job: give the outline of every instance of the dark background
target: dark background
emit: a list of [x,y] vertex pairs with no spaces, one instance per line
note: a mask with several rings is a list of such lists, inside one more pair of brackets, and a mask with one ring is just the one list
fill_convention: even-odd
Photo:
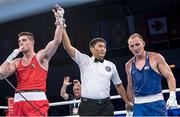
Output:
[[[174,64],[176,68],[172,68],[177,84],[177,88],[180,88],[180,73],[179,75],[180,68],[180,1],[176,0],[149,0],[151,1],[143,0],[98,0],[100,1],[74,7],[65,8],[65,18],[67,26],[67,31],[73,45],[82,52],[90,55],[88,44],[91,39],[95,37],[103,37],[107,42],[107,54],[105,58],[116,64],[119,73],[125,87],[127,86],[126,76],[124,68],[125,64],[132,56],[128,49],[127,42],[129,35],[135,32],[142,34],[146,42],[146,50],[151,51],[160,52],[165,58],[169,65]],[[48,42],[53,39],[55,29],[54,20],[55,22],[53,12],[49,11],[37,15],[3,23],[0,24],[0,63],[2,64],[13,50],[13,49],[18,47],[17,34],[23,31],[28,31],[33,33],[35,37],[35,52],[45,47]],[[80,78],[78,66],[72,61],[63,48],[62,43],[56,53],[51,60],[47,80],[47,96],[50,102],[55,102],[64,101],[59,94],[63,81],[63,77],[67,75],[71,77],[71,80]],[[7,97],[13,97],[14,91],[7,82],[0,80],[0,105],[7,105]],[[49,115],[66,115],[68,112],[66,106],[57,106],[55,107],[50,107],[49,111]],[[124,109],[124,102],[120,99],[112,101],[116,110],[120,110]],[[166,79],[162,79],[162,85],[163,89],[168,89]],[[14,74],[8,78],[16,86],[16,79]],[[117,93],[113,85],[111,87],[111,95],[116,95]],[[68,87],[68,92],[72,93],[72,86]],[[0,110],[0,115],[4,115],[3,110]],[[179,101],[179,93],[177,93],[177,98]],[[165,99],[167,99],[167,95],[165,95]]]

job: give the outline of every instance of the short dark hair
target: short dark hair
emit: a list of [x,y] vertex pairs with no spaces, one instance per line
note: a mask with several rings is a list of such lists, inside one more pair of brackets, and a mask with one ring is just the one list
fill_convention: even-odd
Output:
[[98,37],[93,39],[92,39],[89,44],[89,48],[94,47],[95,46],[97,42],[102,42],[106,44],[106,41],[102,38]]
[[34,42],[34,37],[32,33],[30,32],[22,32],[18,34],[18,38],[22,36],[29,36],[31,40],[32,39]]

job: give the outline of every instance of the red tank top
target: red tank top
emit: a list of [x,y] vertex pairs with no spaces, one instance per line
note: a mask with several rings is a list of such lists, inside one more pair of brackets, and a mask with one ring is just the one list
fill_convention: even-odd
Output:
[[25,66],[22,65],[22,58],[20,61],[17,67],[17,85],[16,90],[32,90],[34,89],[39,90],[46,91],[46,85],[47,71],[40,66],[37,60],[35,55],[34,55],[29,65]]

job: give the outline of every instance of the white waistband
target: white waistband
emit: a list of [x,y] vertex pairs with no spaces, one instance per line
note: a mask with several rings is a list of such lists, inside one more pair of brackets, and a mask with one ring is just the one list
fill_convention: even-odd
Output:
[[147,96],[145,96],[135,97],[134,103],[136,104],[147,103],[156,101],[160,100],[164,100],[163,94],[161,93],[156,94]]
[[[47,100],[45,92],[22,92],[21,94],[29,101],[34,101],[43,100]],[[19,93],[18,93],[16,93],[14,97],[14,102],[26,101],[25,100]]]

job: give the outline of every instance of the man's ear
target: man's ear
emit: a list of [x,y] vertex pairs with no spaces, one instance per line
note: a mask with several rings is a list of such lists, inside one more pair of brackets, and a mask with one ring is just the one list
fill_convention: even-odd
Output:
[[90,52],[93,53],[94,49],[93,47],[90,47]]
[[35,43],[35,41],[34,40],[31,40],[33,47]]
[[142,41],[144,48],[145,46],[145,41]]
[[143,40],[143,44],[145,48],[145,42]]

